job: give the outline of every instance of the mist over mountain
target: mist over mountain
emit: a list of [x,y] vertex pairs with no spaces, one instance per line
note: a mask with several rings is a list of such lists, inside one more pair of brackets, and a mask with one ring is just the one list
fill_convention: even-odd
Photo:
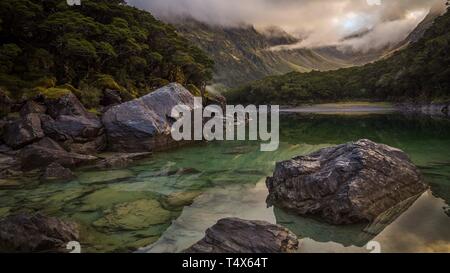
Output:
[[[390,44],[396,44],[404,40],[413,29],[423,20],[430,10],[442,12],[445,10],[445,0],[401,0],[391,1],[381,0],[381,4],[377,6],[376,1],[358,0],[250,0],[243,1],[237,0],[128,0],[129,4],[148,10],[157,16],[166,20],[175,20],[181,17],[190,17],[200,22],[215,26],[232,27],[240,26],[244,24],[252,25],[259,29],[275,26],[302,40],[289,48],[307,48],[329,46],[345,46],[357,51],[365,51],[382,48]],[[368,30],[367,34],[355,39],[342,39],[363,30]]]

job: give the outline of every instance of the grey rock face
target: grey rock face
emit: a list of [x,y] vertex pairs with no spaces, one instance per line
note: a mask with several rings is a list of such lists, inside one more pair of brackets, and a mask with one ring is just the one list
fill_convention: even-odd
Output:
[[46,101],[48,115],[41,115],[42,127],[46,135],[59,142],[67,149],[72,152],[87,154],[93,154],[105,148],[106,142],[104,134],[103,126],[99,118],[92,114],[86,111],[84,107],[73,94],[69,94],[60,98]]
[[266,179],[266,184],[269,190],[267,201],[268,205],[275,205],[301,215],[318,215],[328,222],[335,224],[345,224],[375,220],[379,215],[405,200],[422,193],[427,189],[418,170],[411,162],[408,156],[401,150],[367,140],[361,140],[356,142],[323,149],[306,156],[300,156],[287,161],[277,163],[273,176]]
[[31,101],[27,101],[23,107],[21,108],[20,113],[21,117],[25,117],[29,114],[35,113],[36,114],[45,114],[46,110],[46,106],[30,100]]
[[194,98],[191,93],[179,84],[173,83],[157,90],[143,97],[111,107],[103,116],[102,120],[106,130],[109,146],[113,151],[130,152],[153,151],[168,148],[177,144],[171,137],[170,130],[174,120],[171,116],[172,108],[180,104],[186,105],[191,109],[193,109]]
[[41,122],[38,114],[32,114],[27,115],[21,119],[6,125],[4,135],[3,137],[5,142],[7,145],[16,149],[24,146],[44,137],[44,133],[41,126]]
[[79,235],[77,225],[73,223],[60,220],[60,219],[44,216],[40,214],[32,215],[21,214],[19,215],[9,216],[1,220],[0,221],[0,252],[67,252],[66,248],[66,244],[71,241],[78,241]]
[[234,218],[226,218],[220,220],[213,226],[206,231],[206,235],[203,239],[184,251],[187,253],[287,253],[296,251],[298,247],[298,239],[294,234],[282,226],[276,225],[263,221],[251,221]]
[[47,107],[47,112],[51,117],[55,119],[62,115],[69,116],[89,116],[90,114],[81,103],[74,94],[70,93],[59,98],[53,99],[46,99],[45,104]]
[[103,92],[103,96],[101,101],[101,105],[105,106],[116,105],[122,103],[122,99],[120,93],[120,91],[108,89],[105,89]]
[[97,157],[69,152],[65,150],[57,143],[51,139],[46,137],[37,142],[27,146],[21,150],[18,154],[23,170],[26,171],[45,167],[49,165],[54,162],[57,162],[61,165],[65,167],[71,167],[78,166],[83,164],[92,163],[97,159]]

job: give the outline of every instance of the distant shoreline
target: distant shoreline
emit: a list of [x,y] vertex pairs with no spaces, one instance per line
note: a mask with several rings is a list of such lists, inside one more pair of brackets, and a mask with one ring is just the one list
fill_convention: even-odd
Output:
[[379,113],[379,114],[399,112],[406,113],[414,113],[427,115],[449,117],[449,103],[425,103],[421,104],[415,103],[401,103],[379,102],[372,102],[356,101],[354,102],[346,102],[326,103],[312,104],[297,106],[284,106],[280,107],[280,113],[300,113],[323,114],[374,114]]

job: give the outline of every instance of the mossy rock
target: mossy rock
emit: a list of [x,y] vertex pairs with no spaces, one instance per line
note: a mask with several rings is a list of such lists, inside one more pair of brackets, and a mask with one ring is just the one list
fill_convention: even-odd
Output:
[[193,84],[189,84],[186,86],[187,88],[193,96],[197,97],[201,97],[202,95],[201,90],[194,85]]
[[145,198],[149,198],[156,197],[154,193],[146,191],[135,191],[123,190],[120,188],[115,187],[114,186],[103,188],[96,191],[88,195],[83,198],[81,208],[80,206],[79,211],[83,212],[94,211],[101,209],[102,210],[109,208],[117,204],[128,202]]
[[159,238],[159,236],[152,236],[154,237],[143,238],[129,244],[127,244],[126,248],[131,251],[134,251],[139,249],[140,248],[148,246],[152,244],[158,240]]
[[15,179],[0,179],[0,190],[3,189],[14,189],[22,187],[23,185],[19,180]]
[[11,208],[9,207],[0,207],[0,219],[9,215],[10,213]]
[[41,95],[48,99],[57,99],[70,94],[71,92],[69,89],[61,87],[45,88],[44,88],[39,87],[35,89],[36,93]]
[[172,208],[179,208],[190,205],[192,204],[195,198],[199,196],[202,192],[200,191],[187,191],[185,192],[175,192],[170,194],[165,198],[163,199],[163,203],[165,207]]
[[56,78],[52,77],[46,77],[41,79],[40,79],[35,82],[34,85],[36,87],[41,87],[46,89],[55,87],[56,85]]
[[124,203],[114,206],[111,210],[105,211],[104,216],[93,223],[93,226],[102,230],[113,231],[124,231],[141,230],[153,225],[163,224],[171,220],[171,212],[162,208],[158,201],[151,199],[149,200],[143,199],[127,203]]

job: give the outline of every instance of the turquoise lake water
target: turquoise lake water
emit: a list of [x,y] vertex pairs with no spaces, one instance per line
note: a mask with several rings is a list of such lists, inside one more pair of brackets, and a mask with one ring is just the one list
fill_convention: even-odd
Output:
[[[382,252],[450,252],[450,120],[420,116],[405,116],[401,114],[376,112],[376,114],[352,115],[333,114],[324,115],[300,113],[281,115],[280,134],[281,141],[280,148],[274,152],[260,152],[259,142],[241,141],[229,141],[196,144],[171,151],[158,153],[137,162],[125,169],[109,170],[77,170],[77,179],[66,183],[40,183],[36,178],[24,177],[16,188],[0,189],[0,217],[19,211],[35,211],[72,220],[78,223],[81,231],[80,238],[83,252],[126,252],[138,250],[148,252],[175,252],[183,250],[203,237],[205,230],[221,218],[231,216],[254,220],[265,220],[286,226],[302,238],[300,252],[369,252],[366,246],[369,241],[379,242]],[[291,215],[281,210],[267,207],[265,201],[268,193],[265,184],[265,177],[271,175],[276,161],[284,160],[329,146],[356,140],[366,138],[402,149],[409,154],[414,162],[422,171],[430,189],[417,199],[404,204],[386,219],[373,225],[332,226],[310,218]]]

